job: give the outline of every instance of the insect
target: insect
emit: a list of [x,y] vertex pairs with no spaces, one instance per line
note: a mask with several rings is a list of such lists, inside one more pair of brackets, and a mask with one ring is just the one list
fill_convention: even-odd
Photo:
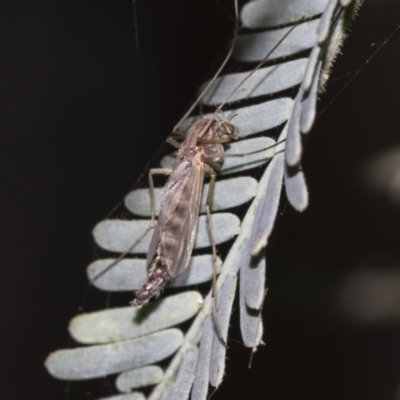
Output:
[[[132,305],[139,307],[145,305],[151,298],[159,294],[168,281],[184,272],[189,263],[197,230],[200,202],[205,174],[211,175],[210,185],[206,205],[207,214],[212,239],[214,235],[210,209],[216,174],[215,170],[221,169],[221,156],[224,151],[223,144],[239,137],[236,129],[229,120],[218,121],[211,118],[203,118],[193,124],[188,131],[185,139],[181,145],[173,140],[168,140],[179,149],[173,170],[155,169],[150,171],[150,183],[152,174],[157,173],[172,174],[167,182],[164,196],[161,203],[159,219],[155,228],[147,258],[147,262],[151,267],[148,277],[136,293]],[[213,239],[213,262],[216,262],[215,242]]]

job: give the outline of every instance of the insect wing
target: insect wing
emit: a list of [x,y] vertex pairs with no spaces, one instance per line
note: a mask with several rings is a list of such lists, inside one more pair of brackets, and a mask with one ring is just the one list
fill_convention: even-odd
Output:
[[178,165],[174,173],[170,178],[167,184],[166,191],[161,204],[161,210],[159,220],[158,219],[160,233],[161,253],[163,264],[167,267],[169,274],[173,277],[179,276],[187,267],[190,260],[196,235],[200,203],[204,177],[204,165],[201,163],[192,164],[194,162],[185,160]]
[[156,254],[157,248],[159,244],[160,240],[160,230],[159,223],[157,222],[154,228],[153,236],[152,237],[147,255],[147,266],[149,266],[152,262]]

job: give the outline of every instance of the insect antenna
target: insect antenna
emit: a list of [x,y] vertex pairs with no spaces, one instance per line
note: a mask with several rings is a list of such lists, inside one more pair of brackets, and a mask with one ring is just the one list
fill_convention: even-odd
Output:
[[[215,116],[219,113],[229,100],[246,81],[259,69],[266,63],[271,55],[280,45],[291,33],[295,28],[305,20],[304,16],[292,26],[273,47],[266,55],[248,75],[235,87],[232,90],[221,104],[216,108],[210,121],[204,128],[200,135],[201,136],[209,129]],[[214,82],[219,75],[215,75],[211,81],[207,85],[199,97],[196,101],[200,101],[201,99]],[[187,118],[197,103],[185,114],[185,115],[181,120],[176,127],[179,127],[183,120]],[[236,33],[233,42],[233,46],[230,47],[233,51],[234,44],[237,36]],[[220,72],[226,63],[225,61],[221,66],[218,72]],[[266,149],[262,149],[258,152],[264,151]],[[233,117],[229,119],[230,121]],[[273,145],[276,146],[277,144]]]
[[220,74],[223,69],[229,60],[233,52],[236,41],[238,35],[239,23],[239,19],[238,0],[234,0],[235,18],[234,36],[233,37],[232,43],[226,56],[219,68],[205,88],[184,115],[175,126],[173,129],[173,132],[177,131],[180,126],[187,117],[191,114],[194,109],[199,103],[214,82]]
[[232,90],[221,104],[218,106],[213,115],[215,116],[217,113],[221,111],[224,106],[229,100],[246,81],[259,69],[266,63],[271,55],[290,34],[295,28],[305,20],[304,16],[292,26],[282,37],[273,47],[266,55],[248,75],[235,87]]
[[153,228],[153,226],[149,225],[149,226],[132,245],[128,248],[122,253],[112,262],[102,271],[100,272],[91,279],[90,280],[89,284],[93,286],[94,282],[110,270],[130,253],[147,235]]

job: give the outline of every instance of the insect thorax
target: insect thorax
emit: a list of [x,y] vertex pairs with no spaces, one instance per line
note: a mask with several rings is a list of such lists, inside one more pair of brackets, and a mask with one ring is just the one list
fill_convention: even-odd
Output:
[[220,162],[222,158],[217,156],[224,154],[224,148],[223,143],[227,143],[234,139],[238,139],[238,133],[235,127],[231,124],[230,120],[226,119],[220,121],[215,118],[203,118],[194,123],[188,131],[183,147],[185,155],[201,154],[201,156],[209,158],[214,162]]

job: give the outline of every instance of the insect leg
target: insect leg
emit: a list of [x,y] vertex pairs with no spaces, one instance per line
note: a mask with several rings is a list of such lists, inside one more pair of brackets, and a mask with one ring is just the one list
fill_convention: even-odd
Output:
[[150,227],[152,228],[154,227],[155,215],[155,207],[154,190],[154,186],[153,175],[161,174],[164,175],[169,175],[173,174],[171,169],[163,168],[156,168],[154,169],[150,169],[149,174],[150,197],[151,209],[151,222]]
[[218,268],[217,263],[217,255],[216,246],[215,233],[212,221],[211,210],[210,212],[211,207],[214,189],[216,176],[215,172],[212,170],[209,172],[210,176],[209,188],[206,201],[206,210],[212,244],[212,248],[213,274],[212,293],[211,294],[212,300],[213,318],[217,333],[218,336],[223,345],[226,346],[226,343],[223,337],[220,326],[218,321],[218,317],[216,303],[216,293],[217,271]]
[[217,162],[216,162],[211,159],[205,159],[205,161],[203,157],[203,160],[215,171],[219,171],[221,169],[222,165]]
[[102,271],[98,273],[95,277],[93,277],[90,283],[92,284],[99,278],[111,269],[117,264],[139,244],[149,232],[150,230],[154,228],[155,212],[154,189],[153,175],[159,174],[170,175],[172,172],[172,170],[163,168],[157,169],[151,169],[149,172],[150,199],[151,205],[151,220],[150,225],[136,241],[127,249],[122,253],[109,265]]
[[[286,141],[286,139],[280,140],[282,141],[277,142],[272,145],[265,148],[260,149],[253,151],[245,153],[229,154],[223,154],[217,156],[221,158],[232,157],[243,157],[255,154],[266,151],[279,145]],[[216,156],[211,156],[209,157],[203,157],[203,160],[208,163]]]
[[181,148],[181,143],[180,143],[174,139],[171,136],[167,138],[166,141],[173,146],[179,149]]
[[228,138],[224,139],[206,139],[198,141],[199,146],[200,145],[207,144],[220,144],[229,143],[231,140],[231,138]]
[[150,225],[134,243],[122,253],[110,264],[103,270],[96,275],[91,279],[90,284],[92,284],[99,278],[114,267],[117,264],[127,255],[140,243],[153,227],[153,226]]

